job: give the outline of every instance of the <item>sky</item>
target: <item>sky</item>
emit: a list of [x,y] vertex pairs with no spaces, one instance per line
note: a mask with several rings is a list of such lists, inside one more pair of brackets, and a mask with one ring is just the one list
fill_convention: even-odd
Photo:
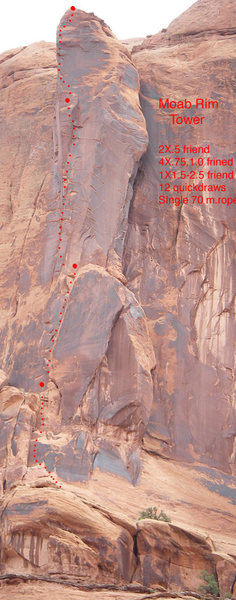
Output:
[[0,40],[0,53],[7,50],[43,40],[55,43],[57,25],[65,12],[72,5],[88,12],[93,12],[105,21],[119,39],[124,39],[136,37],[143,37],[147,35],[156,33],[162,29],[167,27],[170,22],[193,4],[193,0],[146,0],[142,1],[138,0],[79,0],[78,4],[75,0],[9,0],[2,0],[0,10],[1,33]]

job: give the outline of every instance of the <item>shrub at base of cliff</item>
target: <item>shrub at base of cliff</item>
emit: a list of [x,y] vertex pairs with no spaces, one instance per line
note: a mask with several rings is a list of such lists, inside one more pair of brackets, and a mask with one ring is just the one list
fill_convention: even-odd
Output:
[[157,507],[155,506],[153,507],[148,507],[146,510],[142,511],[138,520],[146,519],[150,519],[167,522],[170,523],[171,521],[171,519],[167,516],[165,512],[161,510],[160,514],[157,517]]
[[205,583],[200,586],[199,587],[199,593],[202,594],[210,594],[218,597],[220,594],[220,592],[218,584],[214,576],[215,575],[210,575],[208,572],[203,570],[204,571],[201,571],[200,577]]

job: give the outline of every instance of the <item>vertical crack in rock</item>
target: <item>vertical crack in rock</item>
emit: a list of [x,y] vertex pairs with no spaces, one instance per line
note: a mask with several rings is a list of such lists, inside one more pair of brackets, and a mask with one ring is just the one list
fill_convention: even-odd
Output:
[[181,219],[182,206],[182,204],[179,208],[177,215],[177,226],[175,239],[174,246],[176,248],[178,240],[178,236],[179,232]]
[[129,228],[130,216],[132,212],[136,191],[139,187],[141,184],[144,175],[143,164],[144,159],[146,152],[147,148],[143,154],[140,158],[138,165],[136,167],[135,175],[133,180],[132,187],[133,188],[132,192],[132,196],[129,203],[128,220],[128,224],[127,229],[125,235],[123,251],[122,258],[122,271],[125,277],[126,269],[126,255],[127,241],[130,231],[129,233]]
[[136,573],[140,565],[140,559],[138,551],[138,531],[136,531],[136,532],[133,536],[133,548],[134,562],[134,566],[132,575],[130,581],[132,583],[134,579]]
[[15,311],[13,315],[13,319],[15,317],[17,313],[18,301],[19,289],[19,285],[21,273],[21,265],[24,252],[26,244],[27,238],[31,225],[33,219],[37,208],[37,203],[40,197],[41,192],[43,188],[47,176],[46,174],[43,178],[42,182],[37,193],[33,202],[32,213],[29,220],[23,240],[22,247],[20,254],[17,273],[16,284],[17,287],[15,299],[16,306]]
[[58,407],[58,413],[60,413],[61,409],[62,398],[62,394],[58,385],[56,381],[53,377],[50,377],[49,380],[50,381],[54,384],[59,393],[60,403]]

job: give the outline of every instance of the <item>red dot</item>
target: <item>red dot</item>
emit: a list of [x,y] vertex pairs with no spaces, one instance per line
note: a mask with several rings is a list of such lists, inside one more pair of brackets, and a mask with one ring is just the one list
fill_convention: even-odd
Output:
[[67,98],[66,97],[65,102],[69,103],[71,101],[69,100],[71,99]]
[[72,265],[75,270],[77,268],[77,264],[75,263]]
[[74,6],[71,6],[71,10],[73,11],[76,10]]
[[40,382],[40,387],[44,387],[44,383],[42,382]]

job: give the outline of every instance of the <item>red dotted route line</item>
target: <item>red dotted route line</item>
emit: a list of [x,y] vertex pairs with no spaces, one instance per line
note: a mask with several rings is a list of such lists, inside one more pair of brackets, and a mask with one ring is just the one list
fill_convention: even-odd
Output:
[[[69,154],[66,163],[65,174],[67,175],[63,177],[63,189],[64,193],[62,196],[61,209],[62,207],[58,236],[59,234],[59,245],[62,241],[62,226],[64,211],[63,207],[65,206],[67,182],[67,176],[70,164],[71,154]],[[48,375],[50,372],[50,364],[52,361],[52,353],[54,344],[62,322],[63,312],[66,308],[65,304],[69,298],[64,297],[64,304],[59,315],[58,329],[54,329],[53,338],[51,341],[52,347],[48,350],[49,354],[46,365]],[[62,487],[52,473],[52,472],[36,458],[38,438],[34,440],[33,453],[34,460],[39,466],[43,466],[50,477],[60,488]],[[44,432],[45,423],[44,422],[44,407],[45,394],[41,394],[41,401],[40,411],[41,417],[41,428],[40,432],[41,436]],[[61,61],[61,52],[60,54],[63,29],[67,28],[65,23],[59,31],[58,56]],[[62,66],[61,62],[58,62],[58,69],[59,77],[63,84],[66,84],[67,88],[71,86],[63,79],[61,66]],[[72,23],[72,17],[74,16],[75,6],[70,6],[71,13],[67,23]],[[66,104],[70,104],[70,99],[68,96],[71,95],[71,91],[67,91],[68,95],[65,99]],[[74,276],[76,276],[77,265],[75,262],[72,266],[74,270]],[[43,380],[39,384],[42,389],[46,386]],[[72,137],[75,138],[74,132],[75,128],[73,125],[73,133]],[[69,112],[68,117],[71,118],[71,112]],[[71,291],[67,291],[66,294],[69,295]],[[60,265],[65,267],[65,262]],[[60,244],[57,250],[61,250]],[[64,259],[60,253],[60,259]],[[70,105],[67,110],[71,111]],[[70,285],[72,285],[73,281],[70,281]],[[73,119],[71,123],[75,123]],[[73,146],[75,146],[75,142],[73,142]]]

